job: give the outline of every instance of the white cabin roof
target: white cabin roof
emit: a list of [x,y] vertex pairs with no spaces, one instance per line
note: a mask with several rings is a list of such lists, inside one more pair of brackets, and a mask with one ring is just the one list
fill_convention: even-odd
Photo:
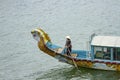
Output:
[[101,46],[112,47],[120,47],[120,37],[116,36],[94,36],[92,40],[91,45],[97,46]]

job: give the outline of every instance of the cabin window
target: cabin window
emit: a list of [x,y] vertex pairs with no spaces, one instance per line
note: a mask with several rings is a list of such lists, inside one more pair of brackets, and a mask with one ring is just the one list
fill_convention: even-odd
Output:
[[95,60],[96,59],[101,59],[110,60],[110,56],[111,48],[103,47],[94,47]]
[[104,53],[103,59],[110,60],[111,56],[111,48],[107,47],[109,48],[105,47],[103,49],[103,55]]
[[113,60],[120,61],[120,48],[113,48]]
[[102,47],[94,47],[95,58],[98,59],[103,59],[103,56]]

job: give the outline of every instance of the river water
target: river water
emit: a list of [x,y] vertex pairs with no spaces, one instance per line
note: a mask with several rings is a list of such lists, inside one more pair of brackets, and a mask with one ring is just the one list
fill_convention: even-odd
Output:
[[32,38],[30,31],[35,28],[39,27],[46,31],[48,33],[52,40],[52,42],[61,46],[64,46],[65,41],[65,37],[66,35],[70,35],[72,39],[73,49],[81,49],[85,50],[88,49],[87,42],[88,40],[89,42],[89,36],[93,33],[95,33],[99,35],[107,35],[120,36],[120,0],[1,0],[0,3],[0,80],[120,80],[120,72],[104,71],[98,70],[94,70],[81,68],[78,70],[72,66],[64,63],[62,63],[40,51],[37,46],[37,42]]

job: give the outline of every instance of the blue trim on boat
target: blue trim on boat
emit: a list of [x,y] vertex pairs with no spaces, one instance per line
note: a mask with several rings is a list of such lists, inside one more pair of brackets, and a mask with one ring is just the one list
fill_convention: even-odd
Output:
[[62,48],[59,46],[55,45],[50,42],[47,42],[46,45],[49,49],[53,49]]
[[79,50],[72,50],[72,53],[77,53],[77,58],[86,58],[86,56],[88,52],[89,51]]
[[[86,58],[86,55],[88,55],[89,51],[81,50],[72,50],[71,54],[77,54],[77,56],[75,57],[80,58]],[[66,47],[62,52],[62,54],[66,54]]]
[[[90,51],[80,50],[72,50],[71,54],[77,54],[76,58],[81,59],[82,58],[86,58],[89,52]],[[55,45],[50,42],[47,42],[46,45],[48,48],[52,50],[53,49],[57,49],[62,47]],[[62,54],[66,54],[66,48],[60,53]]]
[[94,48],[91,44],[91,57],[93,61],[94,59]]

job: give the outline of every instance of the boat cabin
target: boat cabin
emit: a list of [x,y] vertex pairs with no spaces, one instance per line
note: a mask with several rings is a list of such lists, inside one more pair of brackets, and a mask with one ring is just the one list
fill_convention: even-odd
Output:
[[117,37],[113,36],[115,37],[111,36],[94,36],[92,39],[91,43],[91,47],[92,59],[109,60],[112,61],[120,61],[120,37]]

